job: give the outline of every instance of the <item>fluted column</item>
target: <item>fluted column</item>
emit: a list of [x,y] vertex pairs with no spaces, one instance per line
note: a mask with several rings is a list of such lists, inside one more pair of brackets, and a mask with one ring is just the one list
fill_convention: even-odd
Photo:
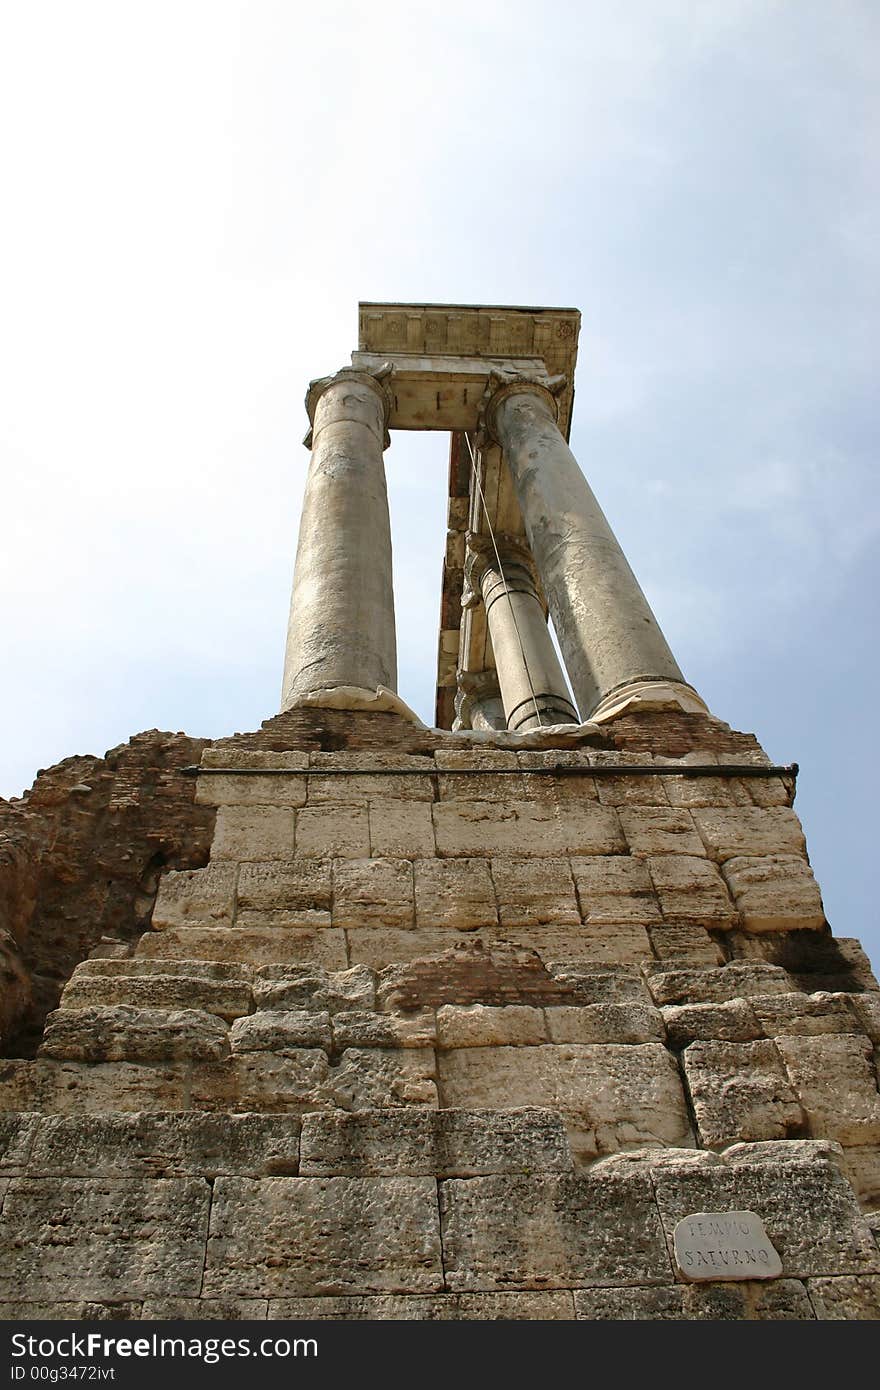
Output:
[[500,445],[515,486],[528,540],[548,602],[574,694],[584,718],[605,712],[630,691],[645,690],[704,710],[703,702],[687,684],[642,591],[596,499],[558,427],[556,402],[549,388],[533,380],[492,377],[484,411],[484,427]]
[[522,548],[508,541],[498,541],[498,556],[484,538],[471,538],[466,570],[466,597],[479,586],[485,608],[507,728],[519,732],[538,727],[564,723],[579,723],[578,714],[569,696],[565,677],[553,646],[542,605],[527,555]]
[[305,694],[338,686],[354,686],[372,690],[381,685],[395,691],[397,677],[390,524],[383,456],[388,440],[389,395],[383,382],[391,367],[375,375],[349,368],[312,383],[305,399],[312,427],[305,441],[312,451],[302,510],[289,622],[281,709],[287,709]]

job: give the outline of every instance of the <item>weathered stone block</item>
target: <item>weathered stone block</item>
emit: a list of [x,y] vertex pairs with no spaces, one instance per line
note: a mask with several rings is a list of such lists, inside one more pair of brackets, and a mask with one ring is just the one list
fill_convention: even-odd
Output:
[[810,1320],[814,1314],[803,1284],[795,1280],[780,1279],[766,1285],[748,1282],[741,1284],[721,1283],[702,1286],[686,1286],[581,1290],[574,1293],[577,1318],[599,1320]]
[[683,810],[667,807],[628,806],[620,809],[620,820],[631,854],[643,857],[668,854],[675,854],[697,857],[705,856],[706,851],[689,813]]
[[318,1320],[480,1320],[564,1320],[572,1318],[571,1292],[565,1290],[547,1292],[525,1291],[509,1293],[442,1294],[432,1295],[385,1295],[287,1299],[271,1300],[269,1304],[269,1319]]
[[615,811],[592,804],[571,804],[559,815],[551,804],[507,800],[500,802],[458,800],[434,805],[433,811],[437,849],[440,857],[514,855],[541,858],[549,855],[621,853],[625,845]]
[[286,1054],[302,1048],[318,1047],[329,1051],[332,1045],[332,1036],[329,1012],[300,1009],[282,1010],[264,1009],[234,1023],[230,1033],[230,1042],[233,1053],[268,1052]]
[[829,1138],[844,1144],[872,1144],[880,1142],[880,1098],[873,1062],[873,1050],[868,1039],[850,1034],[827,1034],[815,1036],[779,1036],[776,1041],[789,1075],[807,1113],[813,1136]]
[[356,1111],[407,1106],[424,1106],[434,1109],[438,1107],[435,1058],[433,1050],[428,1048],[392,1049],[370,1048],[348,1048],[342,1054],[338,1065],[329,1075],[322,1094],[326,1103],[343,1110]]
[[[197,778],[196,803],[217,806],[249,806],[264,805],[295,808],[304,805],[306,798],[306,776],[291,775],[295,771],[306,771],[309,754],[295,753],[278,753],[273,754],[250,754],[250,758],[257,757],[274,760],[261,764],[241,764],[243,768],[251,767],[260,769],[257,774],[245,771],[239,775],[202,774]],[[289,760],[291,772],[281,771],[274,775],[266,769],[283,767],[285,759]],[[217,766],[234,766],[230,763]]]
[[444,1268],[449,1289],[547,1288],[660,1283],[669,1280],[669,1263],[648,1177],[636,1175],[518,1177],[514,1175],[445,1181],[440,1186]]
[[409,962],[438,955],[448,950],[455,938],[451,928],[431,928],[419,926],[413,929],[375,927],[362,931],[353,931],[348,934],[349,953],[352,963],[380,971],[392,964]]
[[171,871],[161,877],[151,921],[154,930],[198,926],[231,926],[233,919],[233,900],[238,866],[230,863],[212,863],[203,869],[188,871]]
[[648,930],[654,954],[659,961],[670,966],[715,966],[725,964],[725,958],[721,950],[704,927],[692,922],[685,922],[675,924],[651,925]]
[[212,861],[234,860],[238,862],[247,861],[290,860],[293,856],[294,832],[294,811],[283,807],[239,805],[219,807],[211,851]]
[[873,1040],[875,1044],[880,1043],[880,994],[872,992],[867,992],[863,994],[849,994],[845,996],[861,1030]]
[[573,1164],[563,1123],[557,1114],[546,1110],[491,1111],[446,1109],[435,1111],[396,1110],[343,1114],[311,1114],[305,1118],[301,1165],[301,1174],[339,1174],[355,1176],[386,1175],[476,1176],[494,1173],[569,1171]]
[[850,1186],[833,1163],[808,1162],[723,1165],[711,1168],[680,1169],[673,1174],[659,1171],[654,1174],[654,1186],[664,1227],[670,1239],[676,1222],[689,1213],[704,1211],[745,1210],[757,1213],[781,1258],[785,1277],[801,1279],[811,1276],[874,1273],[880,1270],[880,1258],[861,1216]]
[[309,919],[310,926],[330,925],[331,890],[331,864],[329,860],[309,859],[280,864],[270,863],[250,863],[242,865],[239,878],[237,901],[240,920],[248,910],[285,913],[290,924],[303,913],[319,913],[321,917]]
[[371,850],[373,854],[395,858],[413,858],[432,857],[435,852],[433,821],[430,804],[426,802],[403,802],[384,797],[372,799],[369,803],[368,813]]
[[734,961],[721,968],[711,970],[683,969],[671,971],[659,970],[651,973],[648,982],[652,996],[658,1005],[715,1003],[764,995],[790,993],[791,984],[786,972],[779,967],[757,962]]
[[579,1006],[564,1006],[549,1008],[545,1011],[550,1042],[555,1043],[604,1043],[637,1044],[666,1041],[663,1021],[659,1011],[643,1003],[630,1002]]
[[817,1318],[825,1320],[880,1320],[880,1275],[844,1275],[833,1278],[816,1278],[807,1281],[807,1287]]
[[254,981],[254,997],[257,1009],[279,1010],[305,1008],[333,1013],[342,1010],[358,1010],[372,1011],[375,1005],[375,980],[373,972],[362,966],[356,966],[344,971],[328,971],[304,963],[300,965],[270,965],[256,969]]
[[416,920],[419,928],[450,927],[459,930],[467,930],[496,924],[498,920],[494,889],[488,861],[481,858],[451,860],[429,859],[416,861],[414,865]]
[[0,1298],[19,1298],[24,1288],[32,1299],[130,1299],[152,1294],[197,1296],[200,1289],[207,1231],[210,1189],[203,1180],[181,1178],[165,1179],[52,1178],[13,1178],[9,1182],[0,1223],[6,1255],[0,1271]]
[[172,1010],[139,1008],[127,1006],[110,1006],[60,1010],[49,1015],[39,1055],[66,1061],[106,1062],[111,1061],[160,1062],[168,1060],[216,1060],[229,1054],[229,1036],[225,1023],[214,1015],[191,1009]]
[[367,806],[355,806],[328,804],[319,806],[307,806],[297,813],[295,847],[297,857],[330,857],[369,858],[370,852]]
[[547,1041],[547,1030],[543,1010],[525,1005],[512,1005],[500,1007],[475,1004],[470,1006],[444,1005],[437,1010],[437,1044],[441,1049],[506,1045],[537,1045]]
[[297,1172],[300,1122],[296,1116],[280,1115],[230,1114],[219,1116],[193,1113],[173,1114],[113,1114],[42,1117],[27,1164],[30,1176],[82,1177],[162,1177],[192,1175],[213,1178],[220,1174],[259,1176]]
[[379,925],[389,927],[412,927],[414,920],[413,869],[409,859],[339,859],[334,862],[332,922],[335,927],[358,928]]
[[268,1314],[268,1299],[205,1298],[191,1299],[173,1299],[161,1298],[145,1300],[139,1315],[141,1320],[176,1321],[203,1320],[238,1321],[265,1320]]
[[340,1011],[333,1016],[333,1046],[340,1050],[350,1047],[361,1048],[390,1048],[399,1047],[432,1048],[436,1042],[436,1026],[433,1012],[403,1016],[361,1011]]
[[189,1063],[178,1062],[155,1066],[125,1062],[101,1063],[60,1062],[39,1058],[33,1061],[16,1061],[0,1064],[0,1111],[38,1111],[42,1114],[85,1114],[109,1111],[178,1111],[188,1108],[188,1078],[191,1069]]
[[630,921],[645,924],[662,921],[657,897],[645,862],[640,858],[618,855],[616,856],[572,857],[571,866],[583,919],[588,924],[615,923]]
[[742,918],[745,929],[753,932],[807,929],[821,930],[826,923],[819,890],[810,867],[805,859],[792,855],[771,855],[760,857],[740,856],[729,859],[723,864],[723,873]]
[[25,1170],[40,1120],[40,1115],[29,1113],[0,1113],[0,1175],[6,1176],[22,1174]]
[[491,872],[497,896],[501,924],[505,927],[530,926],[545,923],[556,925],[580,925],[581,921],[569,861],[563,858],[547,858],[539,860],[495,857],[491,862]]
[[254,1001],[248,979],[210,978],[209,971],[224,969],[207,962],[197,962],[205,969],[202,977],[179,968],[177,963],[168,962],[165,971],[152,970],[145,974],[143,967],[161,965],[161,962],[131,959],[123,961],[94,961],[81,963],[88,966],[103,965],[126,966],[126,971],[118,970],[111,974],[93,970],[88,972],[79,966],[63,992],[60,1007],[64,1010],[98,1006],[125,1005],[137,1008],[196,1009],[216,1015],[228,1021],[250,1012]]
[[250,1179],[222,1178],[215,1184],[204,1287],[207,1296],[267,1296],[333,1294],[397,1291],[429,1292],[443,1290],[435,1181],[426,1177],[354,1178],[344,1177]]
[[330,1068],[326,1053],[320,1048],[291,1048],[283,1054],[260,1052],[234,1054],[222,1062],[194,1067],[189,1082],[188,1108],[212,1112],[297,1114],[328,1102],[326,1094]]
[[709,1147],[719,1149],[736,1142],[796,1137],[805,1132],[806,1118],[774,1044],[763,1040],[749,1043],[697,1042],[687,1047],[683,1054],[684,1070],[702,1140]]
[[[407,761],[416,762],[424,771],[424,775],[413,775],[406,773],[397,776],[389,767],[384,773],[335,775],[329,772],[322,774],[312,770],[308,780],[308,806],[318,806],[326,804],[364,805],[371,799],[393,800],[411,802],[419,801],[429,803],[434,799],[433,779],[430,774],[434,772],[433,758],[408,759],[403,757],[394,760],[393,766],[404,765]],[[359,764],[363,766],[363,759],[359,757]],[[338,761],[339,755],[331,755]]]
[[590,1045],[568,1044],[537,1047],[507,1047],[460,1049],[437,1053],[440,1092],[445,1106],[464,1108],[550,1108],[566,1112],[570,1137],[580,1158],[589,1158],[621,1149],[651,1145],[691,1145],[692,1141],[681,1084],[675,1062],[661,1045]]
[[259,965],[308,961],[331,970],[344,970],[349,963],[344,932],[340,930],[303,928],[261,927],[246,928],[238,926],[230,929],[214,928],[193,928],[144,934],[137,947],[137,957],[156,960],[191,958],[209,959],[219,962],[238,962]]
[[759,1040],[763,1037],[763,1030],[753,1010],[744,1000],[733,999],[721,1004],[693,1004],[667,1007],[661,1010],[671,1047],[678,1049],[688,1046],[691,1042],[715,1040],[741,1043]]
[[696,808],[693,812],[693,819],[712,858],[723,861],[739,856],[790,855],[806,855],[806,847],[799,819],[792,809],[785,807],[737,807],[733,808]]
[[809,995],[797,992],[786,994],[753,997],[751,1006],[759,1020],[766,1036],[773,1037],[783,1034],[803,1036],[832,1033],[855,1033],[859,1031],[856,1019],[847,1004],[847,996],[822,992]]
[[566,961],[558,963],[551,963],[548,968],[552,977],[565,992],[567,998],[555,1001],[583,1005],[639,1002],[650,1004],[651,998],[640,971],[632,966],[594,962],[581,964],[576,962]]
[[650,957],[650,942],[644,927],[634,921],[616,924],[606,923],[576,927],[559,927],[543,924],[528,928],[502,927],[494,934],[494,941],[536,950],[544,962],[559,961],[599,963],[636,964]]
[[686,855],[665,854],[651,857],[647,861],[663,915],[667,920],[700,922],[722,929],[733,926],[736,921],[736,912],[723,880],[716,866],[708,860]]
[[880,1206],[880,1144],[868,1144],[864,1145],[848,1145],[842,1151],[840,1166],[848,1178],[862,1206],[877,1217],[877,1210]]
[[439,793],[441,801],[491,801],[524,800],[525,790],[515,751],[475,748],[463,750],[438,749],[435,753],[435,762],[439,773],[438,782]]

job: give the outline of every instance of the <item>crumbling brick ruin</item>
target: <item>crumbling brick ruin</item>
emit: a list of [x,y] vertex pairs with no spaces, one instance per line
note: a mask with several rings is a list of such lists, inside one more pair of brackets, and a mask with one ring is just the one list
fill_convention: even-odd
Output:
[[[880,1317],[880,1097],[877,1082],[880,994],[863,951],[829,930],[794,809],[796,768],[773,767],[755,739],[718,721],[686,683],[566,443],[579,316],[573,311],[364,305],[353,366],[309,389],[312,459],[296,568],[282,711],[255,732],[213,742],[151,732],[101,758],[74,758],[42,774],[22,801],[0,804],[0,892],[4,955],[0,1313],[2,1318],[796,1319]],[[452,432],[448,547],[444,570],[436,728],[425,728],[398,698],[383,452],[388,429],[437,428]],[[767,1243],[724,1235],[744,1213],[762,1224]],[[708,1237],[681,1251],[701,1219]],[[548,607],[563,657],[549,640]]]

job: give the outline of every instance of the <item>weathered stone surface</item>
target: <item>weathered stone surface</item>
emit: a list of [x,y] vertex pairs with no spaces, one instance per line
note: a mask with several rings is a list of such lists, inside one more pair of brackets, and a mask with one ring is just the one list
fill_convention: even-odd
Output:
[[722,968],[711,970],[688,969],[651,971],[648,982],[651,993],[658,1005],[718,1003],[764,995],[791,993],[791,984],[786,972],[778,967],[757,962],[732,961]]
[[369,858],[370,852],[367,806],[329,805],[307,806],[297,812],[295,847],[297,857],[336,857]]
[[654,1177],[654,1187],[664,1227],[670,1237],[676,1223],[691,1211],[749,1210],[758,1213],[783,1263],[783,1273],[791,1279],[819,1275],[874,1273],[880,1269],[880,1257],[862,1220],[852,1190],[835,1165],[824,1162],[783,1163],[680,1169],[674,1174],[658,1171]]
[[287,919],[277,925],[292,925],[307,913],[311,915],[302,924],[314,926],[329,926],[331,901],[331,864],[329,859],[310,859],[306,861],[292,861],[289,856],[285,864],[265,863],[249,863],[242,865],[239,877],[237,899],[239,920],[250,911],[264,913],[284,913]]
[[856,1019],[847,1004],[847,996],[820,992],[810,995],[794,992],[788,994],[752,997],[751,1006],[760,1021],[765,1034],[771,1038],[781,1034],[798,1035],[812,1035],[832,1033],[855,1033],[859,1031]]
[[264,1009],[234,1023],[230,1033],[230,1043],[233,1053],[245,1053],[266,1051],[284,1054],[303,1048],[319,1047],[328,1051],[333,1046],[329,1012],[304,1009],[278,1010]]
[[869,1039],[847,1034],[826,1034],[816,1036],[778,1037],[776,1041],[789,1075],[807,1113],[813,1136],[829,1138],[845,1144],[874,1144],[880,1142],[880,1095],[873,1063],[873,1052]]
[[434,1012],[426,1012],[414,1015],[401,1016],[362,1011],[340,1011],[332,1017],[333,1046],[340,1050],[350,1047],[361,1048],[377,1047],[382,1048],[432,1048],[438,1040]]
[[142,1303],[134,1301],[106,1303],[62,1300],[54,1301],[15,1300],[11,1301],[0,1301],[0,1321],[127,1321],[142,1317]]
[[868,1144],[864,1145],[848,1145],[842,1152],[840,1167],[847,1176],[863,1207],[870,1211],[875,1211],[880,1205],[880,1144]]
[[624,852],[626,847],[615,811],[592,804],[570,804],[559,815],[551,804],[508,800],[501,802],[458,800],[434,804],[433,813],[438,854],[443,857],[519,855],[529,857],[575,854],[608,854]]
[[834,1278],[817,1278],[807,1280],[807,1286],[816,1317],[825,1320],[880,1320],[880,1275],[845,1275]]
[[794,855],[768,855],[763,857],[740,856],[726,860],[722,870],[746,930],[756,932],[807,929],[821,930],[826,922],[820,893],[811,869],[805,859]]
[[435,848],[433,821],[430,804],[426,802],[403,802],[384,797],[370,800],[368,810],[370,845],[373,854],[397,858],[417,858],[434,856]]
[[416,920],[419,928],[449,927],[462,930],[494,926],[498,920],[494,888],[488,862],[482,858],[450,860],[429,859],[416,861],[414,865]]
[[0,1223],[6,1255],[0,1270],[0,1298],[19,1298],[24,1287],[32,1299],[130,1299],[152,1294],[197,1296],[200,1289],[207,1231],[210,1190],[207,1183],[198,1179],[42,1178],[10,1178]]
[[168,1060],[215,1060],[229,1054],[229,1036],[225,1023],[214,1015],[194,1009],[167,1010],[118,1006],[57,1010],[48,1019],[39,1055],[65,1061],[107,1062],[111,1061],[160,1062]]
[[217,1116],[194,1113],[174,1114],[109,1114],[86,1116],[51,1116],[40,1119],[28,1161],[29,1176],[84,1177],[163,1177],[191,1175],[213,1178],[218,1175],[262,1176],[297,1172],[300,1123],[298,1117],[283,1115],[229,1114]]
[[281,1299],[269,1301],[269,1318],[288,1320],[480,1320],[569,1320],[573,1317],[571,1291],[560,1290],[547,1292],[527,1291],[492,1293],[417,1295],[390,1295]]
[[550,1108],[565,1112],[572,1143],[581,1159],[643,1145],[690,1145],[692,1141],[681,1084],[674,1061],[661,1045],[590,1045],[568,1044],[536,1047],[509,1047],[458,1049],[438,1053],[439,1087],[444,1106],[467,1108]]
[[620,809],[620,820],[631,854],[642,857],[669,854],[704,857],[706,853],[703,843],[688,812],[680,809],[665,807],[627,806]]
[[437,1044],[441,1049],[506,1045],[536,1045],[548,1041],[544,1012],[540,1009],[522,1005],[499,1007],[474,1004],[469,1006],[457,1005],[443,1005],[437,1011]]
[[649,857],[647,862],[664,917],[672,921],[693,921],[724,929],[736,923],[736,913],[723,879],[716,866],[707,859],[683,854],[664,854]]
[[191,1064],[180,1062],[154,1066],[125,1062],[102,1063],[59,1062],[46,1058],[33,1061],[16,1061],[0,1064],[0,1108],[4,1111],[38,1111],[43,1114],[86,1114],[109,1111],[176,1111],[188,1108],[188,1077]]
[[493,935],[485,934],[486,944],[503,943],[536,950],[545,962],[564,960],[597,963],[637,964],[651,957],[650,941],[644,927],[632,921],[616,924],[605,923],[575,927],[558,927],[542,924],[527,928],[501,927]]
[[693,819],[711,856],[721,862],[740,856],[789,855],[805,855],[806,847],[799,819],[794,811],[786,807],[753,808],[738,807],[734,808],[696,808],[693,812]]
[[678,1049],[688,1046],[691,1042],[715,1040],[742,1043],[755,1041],[763,1037],[763,1030],[752,1008],[743,1000],[733,999],[721,1004],[695,1004],[665,1007],[661,1010],[670,1045]]
[[327,1054],[320,1048],[290,1048],[282,1054],[259,1052],[234,1054],[223,1061],[193,1068],[188,1080],[186,1108],[221,1113],[235,1113],[298,1114],[318,1106],[334,1103],[328,1095],[331,1073]]
[[467,1177],[497,1173],[569,1171],[573,1163],[561,1117],[548,1110],[495,1111],[446,1109],[437,1111],[373,1111],[354,1114],[311,1114],[305,1118],[300,1170],[303,1175],[428,1175],[440,1177]]
[[612,1282],[624,1285],[669,1281],[669,1263],[648,1177],[641,1175],[605,1175],[599,1176],[500,1176],[441,1182],[440,1193],[444,1268],[449,1289],[466,1289],[587,1287]]
[[207,1296],[277,1296],[385,1292],[441,1292],[443,1284],[435,1181],[426,1177],[357,1178],[343,1177],[259,1179],[222,1178],[215,1183],[204,1287]]
[[[425,769],[425,776],[395,775],[387,769],[384,774],[369,773],[338,776],[329,772],[323,775],[313,769],[308,780],[308,803],[310,807],[325,804],[364,805],[372,798],[410,802],[433,802],[434,792],[430,773],[434,771],[433,759],[419,758],[417,763]],[[340,758],[338,754],[333,756],[335,763]],[[358,758],[358,764],[363,765],[363,758]]]
[[[253,1006],[253,996],[249,980],[231,975],[224,978],[218,973],[224,969],[232,971],[237,967],[217,965],[207,962],[168,963],[164,970],[154,968],[162,962],[134,959],[121,961],[87,961],[80,966],[64,990],[60,1007],[65,1010],[99,1006],[124,1005],[138,1008],[197,1009],[230,1021],[249,1012]],[[125,970],[103,971],[83,968],[103,965],[124,966]],[[199,975],[181,966],[203,966]],[[152,966],[148,973],[143,969]]]
[[157,897],[151,920],[153,930],[198,926],[231,926],[233,918],[233,899],[238,866],[230,863],[213,863],[203,869],[187,871],[174,871],[167,873],[160,879]]
[[348,1048],[342,1054],[338,1065],[330,1074],[323,1092],[326,1103],[344,1110],[357,1111],[413,1105],[437,1109],[438,1101],[434,1052],[427,1048],[392,1049],[370,1048]]
[[545,1011],[549,1040],[554,1043],[607,1043],[638,1044],[665,1041],[665,1032],[660,1012],[645,1004],[631,1002],[580,1006],[564,1006],[549,1008]]
[[342,1010],[359,1010],[372,1011],[375,1004],[375,978],[372,971],[363,966],[356,966],[344,971],[326,971],[319,967],[305,964],[275,964],[257,968],[254,974],[254,998],[257,1009],[278,1010],[305,1008],[333,1013]]
[[377,996],[381,1008],[411,1010],[451,1004],[467,1005],[479,1003],[490,1005],[527,1004],[537,1007],[550,1003],[568,1002],[575,998],[571,986],[554,978],[535,951],[501,947],[490,951],[484,949],[482,943],[469,936],[443,954],[387,967],[379,977]]
[[412,927],[414,920],[413,867],[408,859],[376,859],[335,860],[333,870],[333,897],[332,922],[335,927],[358,928],[379,925],[386,927]]
[[862,994],[848,994],[846,998],[861,1030],[876,1044],[880,1043],[880,993],[869,992]]
[[237,862],[248,861],[289,860],[293,857],[294,829],[294,812],[284,807],[238,805],[219,807],[212,845],[212,861],[232,860]]
[[572,857],[571,866],[583,919],[586,923],[593,924],[633,921],[647,925],[662,920],[658,902],[647,867],[642,859],[623,855],[607,856]]
[[[525,789],[516,754],[513,750],[475,749],[455,750],[438,749],[435,755],[435,762],[439,771],[438,786],[441,800],[483,800],[498,801],[524,799]],[[495,775],[501,770],[502,776]]]
[[578,1290],[574,1295],[577,1318],[596,1320],[810,1320],[814,1314],[803,1284],[795,1280],[780,1279],[770,1284],[746,1283],[739,1285],[724,1283],[707,1286],[688,1286]]
[[721,950],[703,926],[691,922],[650,925],[648,932],[654,954],[660,962],[672,968],[679,966],[716,966],[725,964],[725,958]]
[[559,989],[564,990],[564,996],[554,1002],[584,1005],[635,1002],[651,1004],[651,998],[640,971],[627,965],[563,961],[549,964],[548,968]]
[[500,920],[503,927],[518,927],[549,923],[556,925],[580,925],[581,920],[568,859],[548,858],[537,860],[495,857],[491,862],[492,878],[497,896]]
[[158,1298],[144,1300],[139,1317],[143,1320],[176,1321],[201,1320],[239,1321],[264,1320],[268,1314],[268,1299],[205,1298],[191,1299],[178,1299]]
[[711,1148],[723,1148],[738,1141],[753,1141],[796,1137],[805,1132],[806,1118],[774,1044],[769,1042],[736,1043],[721,1041],[692,1043],[683,1053],[683,1066],[702,1142]]
[[[308,754],[292,752],[271,754],[255,753],[229,749],[225,755],[263,759],[263,763],[245,762],[238,764],[243,768],[260,768],[259,776],[245,771],[243,775],[202,774],[197,778],[196,801],[200,804],[218,806],[247,806],[300,807],[306,800],[306,776],[290,775],[298,771],[306,772],[308,764]],[[234,763],[206,764],[203,753],[202,766],[221,766],[234,767]],[[207,748],[204,753],[224,755],[225,750]],[[279,769],[278,775],[271,775],[270,768]]]
[[39,1115],[31,1113],[0,1113],[0,1175],[7,1176],[24,1173],[40,1119]]
[[339,930],[290,927],[231,928],[195,928],[146,933],[137,947],[137,958],[156,960],[176,960],[182,957],[209,959],[220,962],[239,962],[258,966],[275,963],[313,962],[317,965],[330,970],[344,970],[349,963],[344,931]]
[[348,932],[348,949],[351,962],[380,972],[392,964],[412,962],[438,956],[448,951],[456,939],[453,931],[447,927],[431,928],[419,926],[413,929],[373,927],[368,930]]

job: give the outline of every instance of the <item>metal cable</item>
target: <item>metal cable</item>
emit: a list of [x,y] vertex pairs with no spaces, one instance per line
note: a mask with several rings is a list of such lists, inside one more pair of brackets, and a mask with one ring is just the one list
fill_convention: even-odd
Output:
[[463,433],[469,452],[473,477],[478,491],[496,560],[503,584],[519,646],[533,704],[539,727],[544,727],[525,652],[508,583],[504,571],[492,524],[476,464],[475,453],[468,432]]

